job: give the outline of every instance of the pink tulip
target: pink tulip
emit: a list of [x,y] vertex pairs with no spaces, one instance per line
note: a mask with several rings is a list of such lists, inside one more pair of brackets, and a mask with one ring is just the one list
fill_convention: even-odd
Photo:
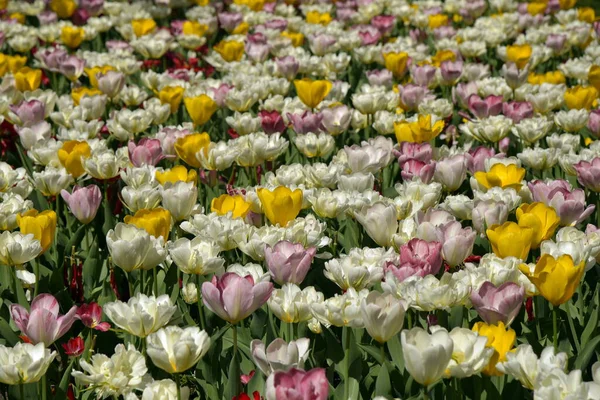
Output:
[[469,150],[468,169],[473,174],[479,171],[485,171],[485,160],[494,156],[499,157],[495,153],[494,149],[490,147],[479,146],[479,147]]
[[342,22],[348,22],[352,20],[357,13],[356,11],[350,8],[338,7],[336,11],[336,19]]
[[202,288],[202,298],[205,306],[221,318],[233,324],[234,324],[246,318],[263,305],[269,298],[273,290],[273,284],[270,282],[260,282],[255,284],[251,275],[242,277],[234,273],[226,273],[220,277],[213,276],[212,281],[203,283]]
[[289,80],[291,80],[295,77],[298,72],[299,68],[299,63],[294,56],[286,56],[284,57],[278,58],[275,60],[277,67],[277,71],[284,77]]
[[600,110],[596,109],[598,110],[593,110],[590,112],[587,126],[590,131],[596,138],[600,138]]
[[370,85],[375,86],[382,86],[391,88],[392,83],[393,79],[393,75],[392,72],[386,69],[380,70],[370,70],[365,73]]
[[595,192],[600,192],[600,158],[596,157],[590,162],[582,160],[578,163],[573,165],[577,173],[577,179],[580,184],[585,187]]
[[511,102],[505,103],[502,106],[502,113],[507,117],[511,119],[515,124],[526,118],[531,118],[534,116],[534,112],[532,104],[528,102],[520,102],[515,101]]
[[433,34],[436,40],[440,40],[446,38],[452,38],[455,34],[456,36],[456,30],[451,26],[440,26],[442,27],[436,28],[433,32]]
[[40,26],[47,25],[55,23],[58,19],[58,18],[57,14],[49,10],[45,10],[45,11],[40,12],[37,16]]
[[75,186],[71,194],[65,190],[61,190],[61,196],[67,204],[70,210],[81,223],[86,224],[90,223],[95,217],[102,201],[102,193],[97,185],[90,185],[89,186],[83,187]]
[[227,95],[227,93],[234,87],[224,83],[217,88],[210,88],[213,93],[213,99],[219,107],[225,107],[225,99]]
[[162,150],[160,140],[156,139],[143,138],[136,146],[135,141],[129,141],[128,146],[129,157],[133,165],[137,167],[140,167],[144,165],[156,166],[164,157]]
[[476,233],[471,227],[462,228],[461,223],[457,221],[453,221],[443,226],[442,230],[444,238],[442,246],[442,256],[446,263],[452,267],[455,267],[463,263],[466,258],[472,254]]
[[85,9],[91,16],[95,16],[99,14],[102,10],[104,6],[104,0],[80,0],[79,3],[79,7]]
[[546,182],[538,180],[527,183],[530,190],[534,201],[543,203],[554,208],[561,220],[561,225],[566,226],[575,226],[591,215],[595,208],[594,204],[586,207],[585,193],[582,188],[573,190],[571,186],[567,181],[561,180],[555,180]]
[[421,102],[425,100],[433,97],[429,90],[425,87],[413,84],[408,84],[404,86],[399,85],[398,87],[400,99],[400,103],[402,107],[405,111],[416,111]]
[[519,312],[525,295],[525,289],[513,282],[507,282],[497,287],[492,282],[485,282],[478,290],[471,293],[471,301],[481,318],[488,324],[495,324],[501,321],[508,326],[514,319]]
[[34,344],[44,343],[47,348],[58,339],[67,333],[77,318],[77,306],[73,306],[65,315],[59,315],[59,304],[55,297],[50,294],[45,293],[37,296],[32,302],[30,311],[18,304],[11,304],[10,309],[11,316],[15,324],[24,335]]
[[223,12],[218,14],[218,20],[221,27],[227,31],[231,31],[237,27],[243,20],[243,16],[241,13],[231,12]]
[[87,22],[91,16],[89,12],[83,8],[79,8],[72,14],[71,19],[74,25],[80,26],[84,26]]
[[107,322],[101,322],[102,318],[102,309],[100,305],[94,302],[87,304],[83,304],[78,308],[77,313],[78,317],[86,327],[100,331],[104,332],[110,330],[110,324]]
[[67,58],[68,54],[66,50],[59,48],[53,49],[45,48],[37,53],[36,52],[36,57],[39,57],[49,70],[53,72],[58,72],[60,64]]
[[45,119],[45,109],[46,107],[44,103],[36,99],[32,99],[32,100],[20,102],[18,105],[10,105],[9,107],[12,112],[17,115],[18,118],[23,126],[30,127]]
[[128,42],[120,40],[109,40],[105,42],[105,43],[107,50],[110,50],[117,51],[115,50],[133,51],[133,49],[129,44]]
[[268,29],[272,29],[276,30],[283,31],[287,28],[288,22],[288,21],[282,18],[276,18],[278,19],[273,19],[269,21],[265,22],[264,26]]
[[378,15],[373,17],[370,24],[374,26],[384,35],[390,34],[394,27],[396,23],[396,17],[391,15]]
[[499,141],[498,144],[498,149],[503,153],[507,153],[509,149],[510,145],[510,137],[507,136]]
[[173,159],[177,157],[175,150],[175,144],[178,139],[193,133],[189,129],[174,127],[165,127],[157,132],[156,137],[161,143],[162,152],[165,157],[169,159]]
[[372,29],[366,29],[362,30],[362,28],[358,33],[358,34],[361,40],[361,43],[363,46],[374,45],[378,43],[382,36],[380,32],[375,28],[373,27],[369,27]]
[[414,83],[420,86],[427,87],[431,84],[435,77],[436,72],[436,68],[430,65],[424,65],[420,66],[414,66],[411,70],[411,74]]
[[310,247],[306,250],[302,244],[294,243],[285,240],[281,240],[272,247],[268,245],[265,248],[265,260],[273,280],[281,285],[288,283],[301,284],[309,270],[316,252],[316,247]]
[[265,133],[270,134],[277,133],[281,133],[285,131],[286,125],[281,115],[278,111],[275,110],[271,111],[263,110],[258,113],[261,119],[261,125]]
[[415,177],[419,178],[423,183],[429,183],[433,177],[434,173],[436,169],[436,163],[433,161],[426,163],[415,159],[411,159],[402,164],[401,178],[406,181],[411,181]]
[[246,54],[250,60],[256,63],[262,63],[267,59],[269,55],[270,49],[269,45],[261,43],[255,43],[248,41],[245,46],[245,50]]
[[469,99],[472,95],[476,95],[478,92],[478,85],[474,82],[470,82],[466,83],[459,83],[453,88],[452,93],[452,98],[454,103],[465,109],[469,108]]
[[478,95],[472,95],[468,100],[468,106],[469,110],[476,118],[483,119],[500,114],[502,111],[503,96],[497,96],[491,95],[482,100]]
[[550,48],[555,52],[557,53],[563,50],[565,44],[567,39],[567,36],[562,34],[549,34],[546,39],[546,46]]
[[437,161],[434,177],[436,182],[443,184],[446,189],[451,192],[458,190],[466,178],[467,174],[468,156],[462,154],[458,154],[451,157],[447,157]]
[[71,80],[75,80],[84,73],[85,61],[82,59],[75,56],[71,55],[62,60],[58,67],[60,73],[64,75]]
[[351,123],[352,114],[350,109],[345,105],[339,105],[332,107],[328,107],[322,110],[321,113],[322,119],[321,123],[323,127],[329,134],[336,135],[346,131]]
[[446,61],[441,64],[440,69],[441,74],[443,82],[449,84],[454,82],[459,79],[462,74],[463,66],[463,61]]
[[421,268],[428,271],[432,274],[437,274],[441,268],[442,262],[441,251],[442,245],[438,242],[429,242],[415,238],[400,247],[400,259],[399,263],[401,266],[407,264],[423,266]]
[[309,111],[306,111],[301,114],[292,114],[288,113],[287,116],[291,123],[294,131],[298,134],[303,134],[311,132],[316,133],[322,130],[322,122],[323,116],[319,113],[313,113]]
[[266,394],[267,400],[327,400],[329,392],[329,384],[324,368],[314,368],[308,371],[293,368],[286,372],[278,371],[270,375],[266,384]]
[[426,142],[419,144],[418,143],[402,142],[399,146],[399,150],[393,150],[393,154],[398,160],[399,165],[402,166],[406,162],[411,159],[415,159],[427,163],[432,159],[433,151],[431,144]]

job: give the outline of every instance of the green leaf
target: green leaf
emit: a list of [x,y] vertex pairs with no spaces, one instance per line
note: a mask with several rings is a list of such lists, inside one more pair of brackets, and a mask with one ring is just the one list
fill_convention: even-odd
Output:
[[238,395],[237,391],[241,386],[240,375],[239,354],[234,354],[231,360],[228,371],[228,379],[226,391],[226,399],[232,399],[233,397]]
[[14,346],[19,340],[18,336],[14,333],[9,324],[8,321],[1,317],[0,318],[0,335],[10,346]]
[[66,393],[67,392],[73,366],[75,359],[73,358],[69,363],[66,369],[60,382],[59,389]]
[[599,314],[598,306],[599,308],[598,300],[598,296],[599,292],[596,290],[594,298],[594,305],[596,305],[592,307],[592,312],[589,318],[589,320],[581,336],[581,346],[585,346],[588,342],[595,331],[598,324],[598,312]]
[[404,362],[402,348],[399,337],[400,336],[396,335],[387,342],[387,346],[392,358],[393,362],[400,372],[404,371]]
[[391,390],[391,384],[388,370],[385,362],[381,367],[378,374],[376,382],[375,393],[376,396],[386,396],[390,394]]
[[377,363],[381,364],[385,361],[382,357],[380,348],[371,345],[359,344],[357,345],[364,351],[374,358]]
[[600,342],[600,335],[588,341],[586,345],[583,348],[580,353],[577,357],[575,363],[575,369],[585,369],[589,363],[597,347]]
[[64,247],[60,246],[58,248],[58,255],[57,257],[58,265],[55,266],[55,268],[60,268],[64,259],[65,254],[70,254],[71,250],[75,245],[76,250],[80,245],[87,231],[87,225],[81,225],[77,230],[74,235],[72,235]]

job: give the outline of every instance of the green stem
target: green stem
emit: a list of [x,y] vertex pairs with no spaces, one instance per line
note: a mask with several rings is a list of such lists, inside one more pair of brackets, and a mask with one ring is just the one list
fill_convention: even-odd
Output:
[[381,364],[384,365],[387,360],[386,361],[385,343],[380,343],[380,348]]
[[40,270],[38,262],[34,259],[31,262],[36,279],[34,286],[34,298],[38,296],[39,290],[39,282],[41,278],[40,274]]
[[179,374],[175,374],[176,385],[177,391],[177,400],[181,400],[181,387],[180,376]]
[[573,338],[573,339],[577,353],[581,352],[580,351],[580,345],[577,333],[574,326],[573,319],[571,315],[569,304],[568,301],[565,305],[568,321]]
[[41,382],[42,390],[42,400],[46,400],[47,396],[47,374],[44,374],[42,378],[42,384]]
[[[237,327],[238,326],[234,325],[232,326],[233,332],[233,356],[238,364],[238,368],[235,370],[240,371],[239,361],[238,354],[238,342]],[[240,378],[241,377],[238,376],[234,377],[230,377],[230,379],[234,379],[236,380],[235,387],[235,396],[238,396],[240,393]]]
[[132,282],[131,274],[129,272],[126,277],[128,282],[129,292],[129,296],[132,297],[134,296],[134,292]]
[[158,285],[157,272],[157,268],[159,267],[154,267],[153,270],[153,288],[154,292],[153,294],[158,297]]
[[197,302],[199,314],[200,323],[202,330],[206,331],[206,325],[205,318],[203,310],[202,298],[201,293],[201,275],[196,275],[197,287]]
[[423,399],[425,400],[429,400],[428,390],[428,386],[425,386],[423,390]]
[[349,382],[350,352],[349,350],[350,346],[350,338],[349,329],[346,325],[343,328],[344,344],[344,395],[343,399],[348,399],[349,393],[349,386],[350,380]]
[[558,308],[554,305],[552,309],[553,330],[553,343],[555,350],[558,350],[558,331],[557,318]]
[[19,389],[20,399],[23,400],[25,399],[24,392],[23,382],[19,384]]
[[145,270],[141,269],[140,272],[140,293],[145,294],[144,290]]
[[293,323],[287,323],[287,325],[288,343],[292,341],[293,339]]

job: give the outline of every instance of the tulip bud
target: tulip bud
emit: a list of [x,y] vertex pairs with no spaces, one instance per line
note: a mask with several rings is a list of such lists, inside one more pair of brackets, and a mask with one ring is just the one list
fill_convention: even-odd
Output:
[[401,332],[401,340],[403,352],[403,356],[406,368],[415,381],[425,386],[429,386],[441,379],[451,359],[454,347],[454,343],[446,330],[441,328],[430,334],[419,326],[410,330],[405,330]]
[[305,249],[303,245],[283,240],[278,242],[272,247],[268,245],[265,248],[265,260],[274,281],[281,285],[288,283],[301,284],[307,274],[316,252],[316,248],[312,247]]
[[373,290],[361,303],[361,313],[365,328],[371,337],[380,343],[385,343],[400,332],[404,323],[405,305],[391,294],[383,294]]
[[490,282],[485,282],[478,290],[471,293],[471,301],[481,318],[488,324],[495,324],[500,321],[509,326],[519,312],[525,296],[525,288],[512,282],[507,282],[498,287]]
[[472,220],[473,226],[478,233],[485,233],[486,229],[494,225],[500,225],[507,221],[509,210],[505,203],[501,201],[487,200],[477,202],[472,212]]
[[292,56],[287,56],[276,59],[277,71],[284,77],[289,81],[293,80],[297,73],[299,69],[299,62]]
[[72,193],[70,194],[65,190],[61,190],[61,196],[67,204],[70,210],[81,223],[86,224],[90,223],[95,217],[102,201],[102,194],[98,186],[94,185],[88,185],[90,186],[83,187],[75,186]]

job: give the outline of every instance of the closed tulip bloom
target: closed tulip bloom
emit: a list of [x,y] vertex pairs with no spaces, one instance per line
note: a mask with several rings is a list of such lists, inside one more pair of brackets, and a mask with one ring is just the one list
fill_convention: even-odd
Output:
[[361,307],[361,314],[366,330],[373,339],[380,343],[385,343],[401,331],[404,322],[405,306],[402,302],[389,293],[385,294],[376,291],[372,291],[362,300]]
[[198,168],[202,166],[198,158],[197,153],[204,152],[205,157],[207,155],[208,147],[210,143],[210,136],[206,133],[194,133],[196,134],[187,135],[178,139],[175,143],[175,151],[179,158],[191,166]]
[[145,230],[151,235],[157,238],[161,237],[166,240],[168,239],[171,228],[172,219],[169,211],[162,208],[155,208],[153,209],[143,209],[136,212],[134,216],[129,215],[124,218],[124,222]]
[[281,285],[288,283],[301,284],[307,274],[316,253],[316,248],[312,247],[305,249],[303,245],[298,243],[293,243],[286,240],[278,241],[273,247],[267,245],[265,248],[265,260],[274,281]]
[[264,188],[258,188],[257,194],[261,202],[263,210],[266,216],[272,224],[278,224],[284,228],[288,223],[296,218],[301,210],[303,197],[302,190],[298,189],[292,190],[284,186],[279,186],[272,190]]
[[282,338],[277,338],[265,348],[265,344],[259,340],[253,340],[250,345],[252,360],[265,376],[269,376],[276,371],[286,371],[292,368],[303,368],[304,364],[310,353],[310,340],[307,338],[300,338],[295,341],[285,342]]
[[46,115],[46,106],[44,102],[36,99],[33,99],[28,101],[23,101],[15,105],[10,105],[9,108],[10,112],[9,113],[11,120],[15,120],[15,123],[27,127],[32,127],[43,121]]
[[331,82],[327,80],[313,80],[305,78],[301,80],[294,80],[294,84],[298,96],[303,103],[308,107],[312,109],[316,108],[330,92],[333,86]]
[[140,37],[148,34],[155,30],[157,25],[155,21],[150,18],[145,19],[135,19],[131,21],[131,25],[134,33],[137,37]]
[[519,312],[525,296],[525,288],[513,282],[507,282],[497,287],[492,282],[486,281],[478,290],[471,293],[471,302],[481,318],[488,324],[495,324],[500,321],[509,326]]
[[509,211],[507,206],[503,201],[485,200],[483,201],[478,201],[472,211],[472,223],[475,230],[480,233],[485,233],[486,229],[494,225],[500,225],[506,222],[508,217]]
[[487,189],[494,187],[499,187],[503,189],[512,188],[519,192],[522,185],[521,183],[524,177],[526,172],[524,168],[521,168],[513,164],[506,165],[501,163],[497,163],[492,166],[488,172],[478,171],[474,175],[478,183]]
[[444,128],[445,124],[443,120],[434,121],[430,114],[425,115],[419,114],[416,120],[412,122],[406,121],[394,122],[394,130],[398,142],[409,142],[418,143],[427,142],[438,136]]
[[210,339],[206,332],[194,326],[185,328],[181,328],[177,326],[167,326],[146,337],[147,348],[147,352],[152,361],[156,366],[169,373],[173,374],[183,372],[195,366],[198,362],[206,353],[210,346]]
[[213,50],[217,52],[226,62],[232,62],[241,60],[244,54],[244,43],[234,40],[223,40],[213,46]]
[[230,212],[231,212],[233,218],[245,218],[250,210],[251,204],[247,202],[242,195],[232,195],[225,194],[213,199],[211,203],[211,212],[215,212],[219,215],[225,215]]
[[494,225],[485,231],[492,246],[493,251],[497,256],[502,258],[511,257],[515,257],[522,260],[526,260],[532,244],[534,232],[530,227],[522,227],[514,222],[509,221],[501,225]]
[[95,76],[96,86],[100,91],[106,95],[111,99],[117,96],[122,90],[125,84],[125,75],[121,72],[110,70],[98,73]]
[[88,304],[83,304],[78,308],[77,312],[77,316],[86,327],[96,330],[104,332],[110,330],[110,324],[107,322],[102,322],[102,307],[98,303],[92,302]]
[[532,54],[532,48],[528,43],[523,45],[512,45],[506,47],[506,54],[507,60],[517,65],[518,69],[523,69],[527,64]]
[[204,275],[223,272],[224,260],[217,255],[221,249],[214,243],[207,241],[202,236],[198,236],[193,239],[181,238],[175,241],[169,243],[169,253],[172,259],[182,272],[187,274]]
[[455,267],[463,263],[466,258],[472,254],[476,236],[476,232],[470,227],[462,228],[461,223],[457,221],[454,221],[447,224],[442,228],[444,238],[442,248],[442,256],[448,265]]
[[23,343],[19,342],[13,347],[7,347],[0,344],[0,382],[9,385],[29,384],[37,382],[45,375],[48,368],[57,355],[57,352],[46,348],[42,342],[35,345],[28,343]]
[[404,330],[401,334],[401,340],[404,360],[406,368],[415,381],[425,386],[429,386],[442,378],[452,356],[454,344],[451,338],[446,330],[442,328],[431,334],[418,326],[410,330]]
[[217,104],[212,98],[205,94],[200,95],[195,97],[185,97],[183,100],[187,111],[195,126],[200,126],[206,123],[211,117],[218,108]]
[[327,400],[329,393],[329,383],[327,379],[325,368],[314,368],[308,371],[293,368],[286,372],[282,371],[278,371],[270,375],[266,383],[266,400]]
[[91,156],[91,149],[88,143],[84,141],[66,141],[58,151],[58,158],[60,162],[65,168],[75,179],[86,173],[83,167],[83,160]]
[[554,234],[560,223],[560,219],[554,209],[540,202],[521,205],[516,211],[516,216],[520,227],[528,227],[532,229],[534,233],[531,247],[535,249],[539,247],[542,241],[550,239]]
[[25,235],[19,232],[4,231],[0,235],[0,264],[8,266],[20,266],[34,259],[43,252],[39,241],[35,238],[33,234],[29,234]]
[[102,200],[102,193],[97,185],[90,185],[89,186],[83,187],[75,186],[73,189],[72,194],[65,190],[61,190],[61,195],[73,215],[83,224],[87,224],[93,221],[96,215]]
[[406,265],[419,266],[421,270],[428,271],[424,274],[437,274],[441,268],[442,262],[442,258],[441,254],[442,244],[438,242],[428,242],[417,238],[413,238],[407,243],[401,246],[399,250],[400,253],[399,264],[401,268]]
[[513,348],[516,338],[515,330],[506,328],[503,322],[500,321],[496,324],[489,324],[482,322],[478,322],[473,326],[472,330],[480,335],[488,338],[487,342],[487,346],[493,348],[494,352],[487,367],[483,369],[483,373],[490,376],[500,376],[503,374],[495,368],[497,363],[506,361],[506,354]]
[[42,254],[48,249],[54,240],[57,224],[57,217],[55,212],[51,210],[46,210],[40,213],[34,209],[21,214],[17,215],[17,221],[21,233],[26,234],[33,234],[34,238],[39,241],[42,247]]
[[159,170],[155,172],[155,177],[158,182],[162,185],[169,183],[186,182],[197,182],[197,174],[195,170],[191,169],[188,171],[183,165],[179,165],[164,171]]
[[56,298],[49,294],[45,293],[37,296],[32,300],[30,311],[18,304],[13,303],[10,307],[11,317],[18,328],[29,340],[33,344],[43,343],[47,347],[68,332],[72,325],[77,319],[77,306],[73,306],[65,315],[59,315],[60,307]]
[[122,223],[118,223],[115,227],[108,232],[106,238],[107,246],[112,258],[113,263],[127,272],[140,269],[147,270],[152,269],[165,260],[167,253],[163,246],[164,241],[162,237],[157,238],[149,234],[145,229]]
[[576,266],[571,255],[565,254],[555,258],[549,254],[542,254],[533,269],[522,263],[519,268],[529,279],[536,287],[543,297],[555,306],[562,304],[570,300],[579,285],[585,269],[585,260],[583,260]]
[[72,49],[79,47],[83,40],[85,36],[85,31],[83,28],[77,27],[68,26],[64,26],[61,31],[60,39],[66,46]]
[[169,323],[171,318],[177,309],[177,306],[172,305],[168,295],[162,295],[158,297],[152,296],[147,296],[141,293],[139,293],[129,299],[127,303],[119,301],[108,303],[104,305],[104,311],[108,318],[118,327],[137,337],[144,338],[150,334],[155,332]]
[[165,184],[161,191],[162,201],[162,206],[169,211],[174,221],[181,221],[186,219],[195,211],[198,198],[198,188],[194,182],[182,182],[180,181],[173,184],[169,183]]
[[165,156],[163,155],[160,140],[156,139],[143,138],[136,146],[135,141],[129,141],[128,148],[129,159],[135,167],[140,167],[146,165],[156,166]]
[[396,78],[400,78],[406,73],[409,60],[410,60],[408,53],[404,52],[391,52],[383,54],[385,68],[390,71]]
[[598,97],[598,91],[593,87],[575,86],[567,89],[564,95],[565,105],[570,109],[581,109],[590,110],[593,106]]
[[434,176],[434,180],[443,184],[446,189],[450,192],[453,192],[459,189],[463,182],[466,178],[467,174],[468,157],[463,154],[458,154],[451,157],[445,158],[437,161]]
[[158,92],[157,96],[163,104],[169,104],[171,107],[171,113],[175,113],[178,109],[183,99],[184,88],[179,86],[166,86]]
[[260,282],[255,284],[252,276],[242,277],[234,273],[225,273],[222,277],[213,276],[212,281],[203,283],[202,288],[202,296],[204,305],[222,319],[234,324],[246,318],[263,305],[269,298],[273,290],[273,284],[270,282]]
[[600,157],[596,157],[590,162],[583,160],[572,166],[576,170],[578,182],[583,186],[588,189],[595,192],[600,192]]
[[396,207],[392,204],[386,204],[382,202],[376,202],[370,205],[366,205],[354,213],[354,217],[362,226],[370,237],[379,245],[385,247],[391,246],[393,242],[393,236],[398,230],[397,212]]
[[40,69],[32,69],[28,67],[23,67],[14,73],[15,86],[17,90],[22,92],[29,91],[33,91],[39,88],[40,84],[41,84],[42,72]]

